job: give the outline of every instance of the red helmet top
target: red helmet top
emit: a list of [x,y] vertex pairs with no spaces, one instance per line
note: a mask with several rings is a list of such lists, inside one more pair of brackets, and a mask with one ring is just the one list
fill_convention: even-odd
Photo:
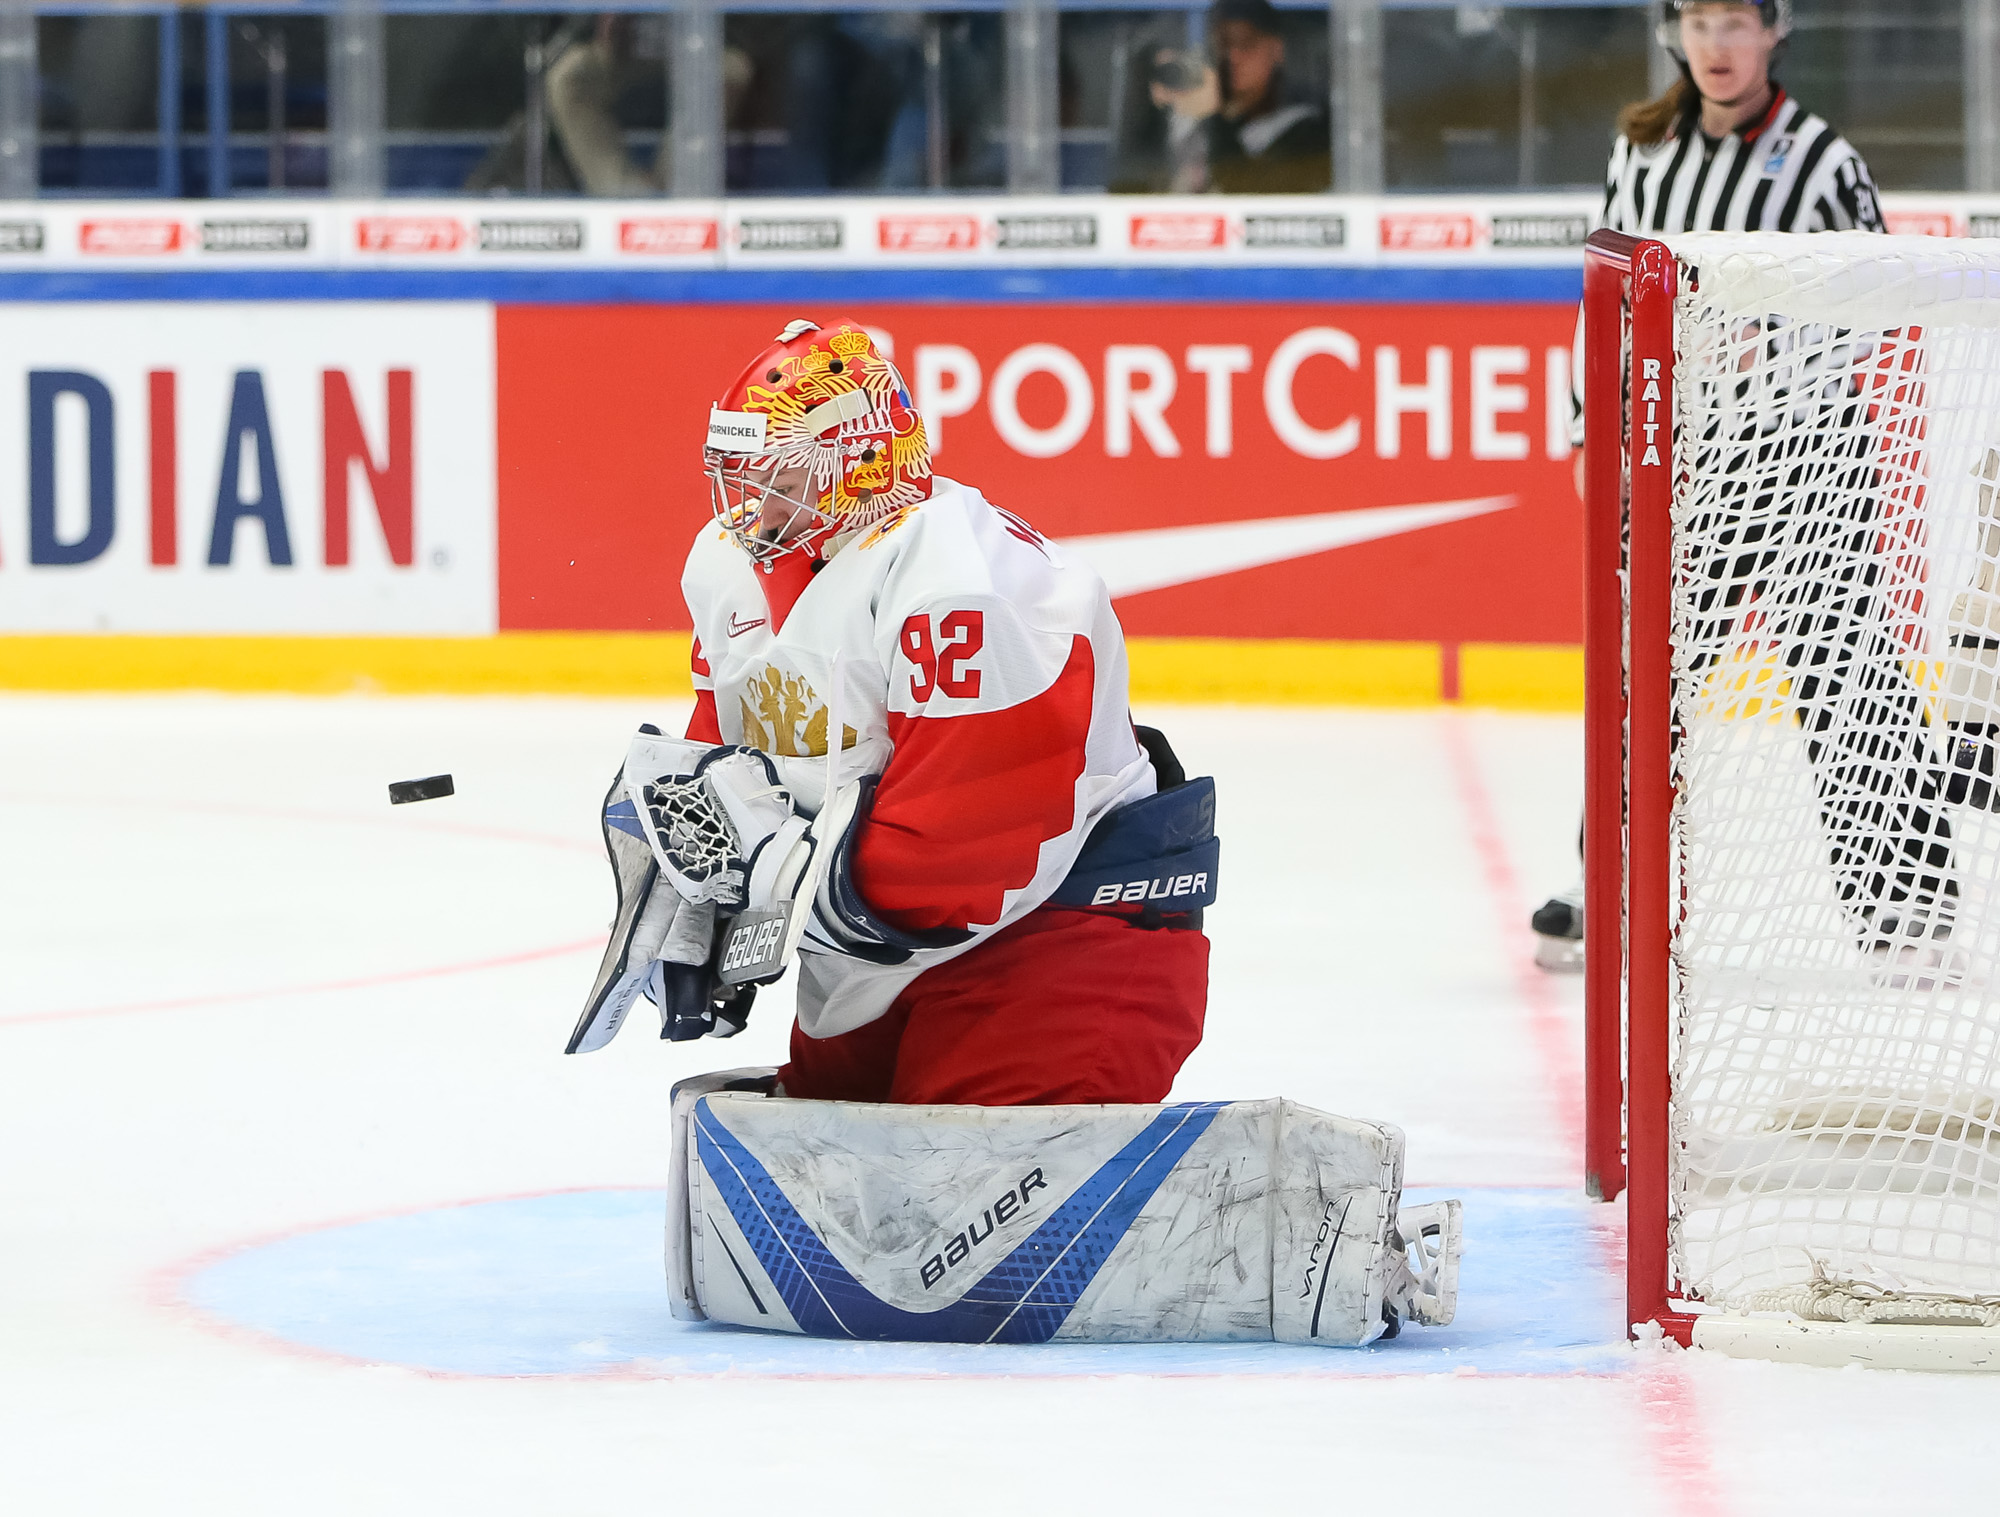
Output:
[[824,327],[799,319],[750,362],[711,410],[704,456],[717,520],[748,553],[762,561],[796,549],[817,553],[831,537],[864,527],[931,494],[932,474],[926,433],[903,378],[863,326],[844,320]]

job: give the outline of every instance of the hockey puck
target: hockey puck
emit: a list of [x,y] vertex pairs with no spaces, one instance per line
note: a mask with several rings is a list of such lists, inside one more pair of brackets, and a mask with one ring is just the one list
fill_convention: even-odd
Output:
[[417,779],[390,783],[388,787],[390,804],[398,805],[450,796],[455,793],[453,778],[449,773]]

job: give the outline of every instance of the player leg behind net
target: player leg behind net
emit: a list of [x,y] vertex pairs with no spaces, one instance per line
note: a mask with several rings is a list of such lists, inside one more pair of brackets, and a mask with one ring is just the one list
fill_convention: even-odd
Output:
[[[1882,477],[1861,402],[1850,393],[1836,405],[1810,404],[1802,393],[1770,396],[1780,415],[1753,415],[1729,444],[1709,439],[1697,448],[1681,550],[1687,579],[1695,589],[1685,632],[1683,690],[1718,674],[1734,650],[1773,652],[1788,684],[1785,703],[1804,740],[1835,889],[1861,947],[1881,955],[1949,938],[1958,887],[1925,701],[1911,677],[1888,597],[1883,549]],[[1859,380],[1829,364],[1814,381],[1850,391]],[[1821,337],[1830,352],[1847,333]]]

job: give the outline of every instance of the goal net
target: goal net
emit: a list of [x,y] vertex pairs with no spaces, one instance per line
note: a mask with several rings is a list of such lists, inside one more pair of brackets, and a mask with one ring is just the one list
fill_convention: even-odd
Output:
[[1607,1195],[1619,1184],[1615,1104],[1621,1072],[1627,1111],[1634,1321],[1672,1317],[1686,1303],[1845,1322],[2000,1325],[2000,796],[1994,772],[2000,676],[2000,243],[1833,235],[1698,234],[1645,243],[1599,235],[1588,275],[1591,613],[1590,989],[1592,1170]]

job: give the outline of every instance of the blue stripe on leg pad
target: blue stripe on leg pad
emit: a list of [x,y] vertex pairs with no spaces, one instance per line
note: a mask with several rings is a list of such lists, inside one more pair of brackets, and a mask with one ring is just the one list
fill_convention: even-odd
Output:
[[704,1098],[693,1107],[692,1120],[698,1158],[800,1329],[817,1336],[932,1342],[1044,1343],[1053,1337],[1143,1207],[1225,1104],[1202,1103],[1166,1109],[1088,1179],[1040,1227],[954,1302],[931,1312],[910,1312],[883,1301],[859,1283],[800,1214],[761,1162],[721,1124]]

